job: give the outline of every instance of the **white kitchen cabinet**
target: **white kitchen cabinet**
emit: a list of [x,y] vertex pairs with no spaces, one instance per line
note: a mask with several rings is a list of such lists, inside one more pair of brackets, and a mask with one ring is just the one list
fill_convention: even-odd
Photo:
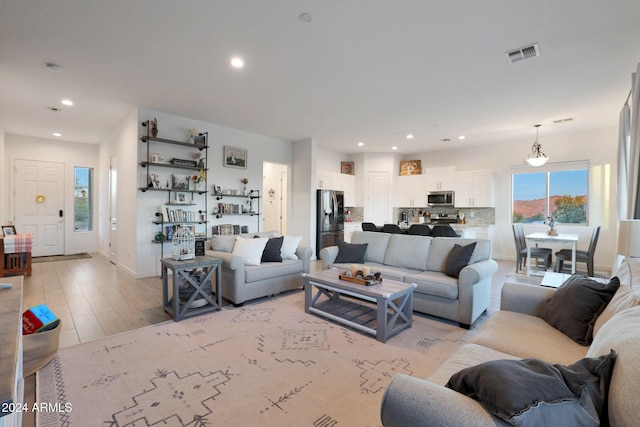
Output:
[[355,177],[356,176],[326,171],[317,171],[317,188],[322,189],[335,190],[344,192],[344,206],[352,207],[355,206]]
[[360,222],[345,222],[344,225],[344,241],[348,243],[352,242],[351,241],[352,234],[356,231],[360,231],[362,230],[362,226]]
[[495,207],[494,198],[493,199],[495,181],[493,172],[489,170],[479,170],[477,171],[471,171],[459,172],[456,174],[455,191],[455,207]]
[[453,190],[455,183],[455,169],[452,167],[448,167],[444,168],[434,168],[426,170],[426,192],[435,191],[449,191]]
[[317,173],[317,189],[335,189],[333,188],[332,187],[332,172],[320,171],[318,172]]
[[398,177],[397,199],[398,207],[423,207],[427,205],[426,175],[422,174],[420,175],[416,175],[402,176]]

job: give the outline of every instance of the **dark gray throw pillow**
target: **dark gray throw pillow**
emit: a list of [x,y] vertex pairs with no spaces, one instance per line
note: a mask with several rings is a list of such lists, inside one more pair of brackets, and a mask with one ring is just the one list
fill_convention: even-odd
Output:
[[361,244],[353,244],[345,242],[339,239],[337,243],[338,243],[339,252],[334,262],[337,263],[364,263],[364,255],[366,251],[368,245],[367,243]]
[[620,281],[617,277],[613,277],[608,284],[602,284],[582,275],[573,275],[563,283],[546,303],[543,315],[545,321],[581,345],[590,345],[593,339],[593,330],[597,317],[602,313],[620,285]]
[[476,241],[466,246],[462,246],[455,244],[453,249],[449,253],[445,261],[444,272],[447,276],[458,278],[461,270],[468,265],[476,245]]
[[284,239],[283,235],[279,237],[270,238],[267,242],[261,258],[261,262],[282,262],[281,249]]
[[462,370],[452,376],[446,386],[478,401],[492,414],[516,426],[526,427],[531,426],[608,426],[607,398],[610,381],[616,357],[615,351],[611,350],[610,354],[595,358],[584,358],[571,365],[552,364],[538,359],[508,360],[497,360],[484,363]]

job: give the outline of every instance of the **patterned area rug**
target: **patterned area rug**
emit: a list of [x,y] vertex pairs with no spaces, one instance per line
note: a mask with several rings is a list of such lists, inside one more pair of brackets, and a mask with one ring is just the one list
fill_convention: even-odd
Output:
[[221,311],[177,322],[170,321],[64,349],[37,376],[37,403],[46,403],[51,410],[38,413],[39,427],[131,426],[189,426],[194,427],[223,426],[379,426],[379,408],[384,389],[393,375],[398,372],[425,378],[478,329],[467,331],[451,323],[433,319],[427,316],[414,315],[414,325],[383,344],[371,337],[304,312],[304,294],[296,291],[237,308],[230,306]]

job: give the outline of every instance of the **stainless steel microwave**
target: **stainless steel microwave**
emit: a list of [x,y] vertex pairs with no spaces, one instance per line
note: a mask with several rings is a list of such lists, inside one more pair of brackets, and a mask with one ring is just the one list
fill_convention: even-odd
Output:
[[432,207],[447,206],[454,206],[455,200],[455,196],[454,191],[435,191],[427,193],[427,202],[428,206]]

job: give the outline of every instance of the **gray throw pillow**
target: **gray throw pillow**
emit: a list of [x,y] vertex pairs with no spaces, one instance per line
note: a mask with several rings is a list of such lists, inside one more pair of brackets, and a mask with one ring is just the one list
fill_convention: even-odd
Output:
[[484,363],[465,369],[453,375],[446,386],[478,401],[492,414],[516,426],[608,426],[607,396],[612,373],[617,353],[611,350],[609,354],[596,358],[584,358],[571,365],[552,364],[538,359],[508,360],[497,360]]
[[455,244],[453,249],[449,253],[445,262],[444,272],[447,276],[458,278],[461,270],[466,266],[467,266],[471,258],[476,245],[476,241],[468,245],[462,246]]
[[339,251],[334,263],[364,263],[364,255],[368,246],[368,243],[360,244],[353,244],[345,242],[342,240],[338,240],[338,247]]
[[594,325],[597,318],[604,310],[613,297],[620,284],[618,277],[612,278],[608,284],[602,284],[582,275],[573,275],[559,287],[552,297],[546,301],[543,317],[545,321],[581,345],[588,345],[592,343]]

